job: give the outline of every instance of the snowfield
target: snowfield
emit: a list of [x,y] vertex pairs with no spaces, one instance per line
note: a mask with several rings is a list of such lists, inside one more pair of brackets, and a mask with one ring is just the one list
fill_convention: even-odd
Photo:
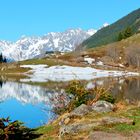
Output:
[[30,68],[33,70],[29,70],[26,74],[30,77],[29,78],[20,80],[23,82],[30,82],[28,81],[37,82],[55,81],[58,82],[63,81],[80,80],[90,80],[103,77],[113,77],[130,76],[139,76],[139,73],[123,71],[115,71],[101,70],[89,67],[79,67],[65,66],[53,66],[49,67],[46,65],[21,65],[21,67],[26,68]]

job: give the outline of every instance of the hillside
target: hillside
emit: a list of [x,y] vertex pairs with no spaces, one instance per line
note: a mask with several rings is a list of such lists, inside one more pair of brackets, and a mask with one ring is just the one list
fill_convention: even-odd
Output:
[[86,52],[86,56],[87,55],[92,58],[96,58],[103,62],[106,66],[116,66],[121,64],[123,65],[125,69],[130,68],[134,70],[139,69],[140,67],[140,37],[140,33],[139,33],[121,41],[116,42],[108,44],[109,45],[104,45],[100,47],[87,49],[83,52]]
[[84,48],[91,48],[107,44],[114,42],[116,42],[118,39],[118,34],[124,30],[128,27],[131,27],[132,31],[133,34],[137,32],[139,30],[140,26],[140,9],[138,9],[134,11],[126,16],[122,18],[116,22],[104,28],[103,28],[100,30],[95,34],[85,41],[83,42],[81,46]]

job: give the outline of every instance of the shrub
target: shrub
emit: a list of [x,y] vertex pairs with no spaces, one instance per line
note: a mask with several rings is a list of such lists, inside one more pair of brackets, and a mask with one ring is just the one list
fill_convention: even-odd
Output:
[[98,87],[94,89],[93,88],[94,95],[95,93],[95,97],[90,103],[90,104],[94,104],[93,103],[98,101],[99,100],[103,100],[111,103],[115,103],[115,99],[111,93],[109,93],[109,89],[111,88],[106,89],[103,87]]
[[33,134],[32,135],[31,130],[23,126],[23,123],[17,120],[18,121],[13,121],[12,123],[9,119],[9,116],[8,118],[4,119],[6,118],[1,118],[0,121],[0,140],[20,140],[18,139],[23,140],[25,140],[33,138],[36,138],[40,135]]
[[81,83],[83,82],[77,81],[72,81],[68,87],[67,86],[66,92],[69,94],[73,94],[74,95],[74,99],[73,100],[69,105],[71,109],[70,110],[81,105],[82,104],[86,104],[89,99],[89,94],[91,94],[90,91],[89,91],[85,89],[83,84]]
[[1,120],[0,118],[0,139],[3,140],[7,140],[11,138],[12,140],[13,135],[16,135],[14,134],[19,135],[17,134],[22,132],[20,132],[20,128],[23,123],[22,123],[18,121],[10,122],[9,118],[4,119],[3,117]]
[[113,104],[115,103],[115,99],[110,93],[106,93],[102,95],[101,95],[99,99],[99,100],[103,100],[109,102]]
[[88,104],[90,105],[99,100],[102,100],[107,101],[111,103],[114,103],[115,102],[115,98],[111,95],[112,94],[108,92],[109,90],[110,89],[106,89],[102,87],[97,87],[89,90],[85,88],[83,83],[79,81],[72,81],[67,88],[66,91],[69,94],[73,94],[74,96],[73,100],[69,104],[67,109],[70,111],[74,109],[76,107],[80,106],[82,104]]

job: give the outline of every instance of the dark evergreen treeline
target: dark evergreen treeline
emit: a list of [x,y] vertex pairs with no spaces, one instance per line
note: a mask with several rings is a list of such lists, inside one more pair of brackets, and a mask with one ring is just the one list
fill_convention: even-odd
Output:
[[1,52],[0,57],[0,63],[7,63],[7,61],[6,57],[3,56]]
[[120,40],[125,39],[131,36],[132,34],[132,29],[129,27],[127,27],[124,31],[120,32],[118,36],[118,41],[122,41]]

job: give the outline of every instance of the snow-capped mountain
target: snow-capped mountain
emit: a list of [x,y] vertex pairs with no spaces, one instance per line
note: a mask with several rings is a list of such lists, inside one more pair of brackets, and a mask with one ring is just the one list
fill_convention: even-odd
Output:
[[52,32],[45,35],[41,37],[23,37],[19,40],[15,42],[1,41],[0,42],[0,52],[6,57],[11,60],[17,61],[22,60],[31,59],[37,57],[46,53],[46,51],[57,51],[66,52],[74,50],[76,46],[83,42],[84,40],[88,38],[92,35],[96,33],[96,30],[92,29],[85,31],[81,29],[71,29],[64,32]]

